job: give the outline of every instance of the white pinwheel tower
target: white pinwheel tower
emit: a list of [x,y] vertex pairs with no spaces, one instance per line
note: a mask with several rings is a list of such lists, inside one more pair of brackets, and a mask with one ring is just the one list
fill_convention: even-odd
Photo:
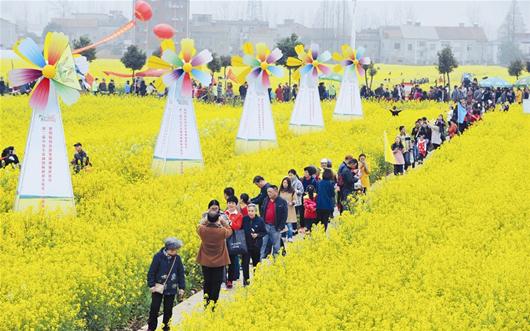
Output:
[[297,54],[297,58],[293,57],[289,57],[287,61],[287,65],[293,67],[298,67],[294,74],[295,79],[300,79],[300,87],[295,102],[293,113],[292,113],[289,126],[291,130],[298,134],[309,132],[322,130],[324,127],[324,123],[320,98],[318,88],[320,74],[330,74],[331,70],[325,62],[331,60],[331,55],[327,50],[319,55],[319,46],[313,43],[306,52],[303,45],[298,45],[294,48]]
[[37,80],[30,97],[30,105],[33,110],[17,192],[14,210],[21,211],[31,208],[35,211],[54,210],[61,210],[64,214],[75,213],[75,206],[61,114],[57,97],[61,98],[68,105],[76,102],[80,95],[78,91],[80,87],[78,81],[74,61],[67,37],[61,33],[51,32],[46,35],[43,52],[32,39],[21,39],[14,47],[14,51],[23,59],[36,68],[15,69],[9,72],[9,79],[12,86],[20,86]]
[[235,148],[236,154],[247,153],[257,151],[264,148],[277,147],[277,139],[273,120],[269,92],[270,82],[269,78],[271,74],[280,78],[283,74],[283,70],[274,63],[282,57],[282,52],[277,48],[271,51],[264,43],[257,43],[255,51],[252,43],[245,43],[243,46],[244,57],[234,56],[232,59],[232,65],[236,67],[245,67],[238,77],[240,83],[248,81],[248,88],[243,107],[243,111],[236,139]]
[[174,44],[171,40],[167,40],[162,43],[162,58],[151,56],[148,61],[148,67],[168,70],[162,77],[163,82],[168,88],[168,96],[160,130],[156,141],[152,166],[153,172],[158,175],[166,175],[181,174],[189,167],[203,166],[203,159],[192,97],[192,78],[196,79],[207,87],[211,82],[211,76],[207,71],[205,65],[212,60],[212,55],[208,50],[204,50],[195,55],[194,41],[190,39],[181,39],[181,53],[176,53]]
[[362,48],[355,50],[349,45],[342,45],[342,54],[336,53],[333,54],[333,59],[339,62],[334,69],[337,72],[343,70],[344,72],[333,115],[333,119],[344,120],[348,120],[358,118],[362,118],[363,114],[357,75],[357,71],[360,76],[364,76],[365,72],[363,65],[367,65],[371,63],[369,57],[364,57],[364,49]]

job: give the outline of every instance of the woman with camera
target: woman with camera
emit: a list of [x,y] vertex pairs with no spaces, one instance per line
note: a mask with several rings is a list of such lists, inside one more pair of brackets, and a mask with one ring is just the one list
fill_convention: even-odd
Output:
[[211,200],[208,206],[208,212],[204,214],[197,231],[201,240],[201,243],[197,258],[197,263],[201,266],[204,280],[203,285],[205,304],[205,308],[213,301],[212,311],[218,299],[220,290],[224,275],[225,266],[230,265],[230,260],[226,243],[226,239],[232,235],[232,230],[227,219],[226,215],[220,213],[220,203],[216,200]]

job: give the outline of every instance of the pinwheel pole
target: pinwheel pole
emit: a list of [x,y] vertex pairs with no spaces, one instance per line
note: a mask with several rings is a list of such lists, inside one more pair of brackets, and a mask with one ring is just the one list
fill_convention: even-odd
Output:
[[163,50],[162,59],[155,57],[151,57],[148,62],[149,67],[159,69],[167,69],[162,78],[164,83],[168,88],[168,95],[160,130],[156,142],[153,159],[152,169],[155,175],[168,175],[183,174],[186,169],[203,166],[203,159],[192,97],[192,78],[198,79],[203,85],[209,85],[211,81],[211,76],[203,71],[203,66],[212,60],[212,56],[208,50],[204,50],[195,56],[195,51],[192,39],[183,39],[181,43],[182,49],[178,56],[174,49],[162,46]]
[[331,70],[324,62],[331,60],[331,54],[327,51],[319,55],[319,46],[314,43],[306,53],[302,44],[295,47],[298,58],[289,57],[288,61],[290,65],[299,67],[295,72],[295,77],[300,77],[300,87],[299,92],[296,98],[294,108],[291,116],[289,128],[296,134],[300,134],[323,130],[324,124],[320,98],[318,88],[318,78],[321,73],[329,74]]
[[74,62],[67,37],[62,33],[49,32],[45,40],[44,55],[32,39],[23,39],[15,45],[14,50],[19,56],[40,69],[14,69],[8,74],[12,86],[20,86],[33,81],[37,81],[30,97],[30,105],[33,110],[17,192],[14,208],[15,212],[30,209],[37,211],[48,211],[59,210],[66,214],[75,213],[75,206],[61,114],[57,98],[59,95],[66,104],[72,104],[78,99],[80,86],[77,79]]
[[270,98],[268,89],[270,86],[269,75],[271,74],[281,78],[283,72],[279,67],[275,66],[275,62],[282,57],[281,51],[277,48],[270,52],[266,45],[262,43],[256,44],[256,54],[252,45],[248,43],[242,46],[245,54],[244,58],[236,57],[232,57],[232,65],[238,67],[246,67],[237,79],[241,83],[248,81],[248,88],[243,107],[243,112],[236,138],[235,147],[236,154],[240,154],[253,152],[267,148],[272,148],[277,146],[277,141],[273,119]]

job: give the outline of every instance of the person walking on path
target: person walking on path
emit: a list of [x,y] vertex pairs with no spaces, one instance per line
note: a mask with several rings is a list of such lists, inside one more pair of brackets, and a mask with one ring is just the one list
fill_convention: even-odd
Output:
[[[227,205],[228,207],[225,213],[229,220],[230,227],[233,231],[237,231],[241,229],[242,225],[243,215],[239,211],[237,207],[238,205],[238,198],[232,195],[227,198]],[[239,279],[239,269],[240,271],[239,255],[235,255],[229,254],[230,262],[228,269],[228,274],[226,286],[228,289],[232,288],[233,281]]]
[[287,240],[292,243],[293,239],[294,229],[293,224],[296,224],[297,220],[295,205],[296,205],[296,193],[292,185],[290,177],[285,177],[282,181],[280,189],[280,197],[287,202],[288,215],[287,213]]
[[255,204],[259,206],[261,213],[261,208],[264,201],[267,197],[267,191],[270,186],[268,182],[267,183],[263,177],[258,175],[254,177],[253,182],[254,184],[260,188],[260,192],[259,195],[251,199],[250,202]]
[[336,184],[333,178],[333,171],[328,168],[324,168],[322,180],[317,183],[317,191],[318,193],[316,201],[316,217],[317,223],[323,223],[325,230],[327,230],[329,220],[333,213],[335,202],[335,191]]
[[254,269],[261,260],[261,249],[263,241],[263,237],[267,234],[267,232],[263,218],[257,215],[257,206],[254,204],[248,204],[248,215],[243,218],[243,229],[245,232],[245,236],[247,247],[247,254],[242,255],[242,264],[244,281],[243,284],[245,286],[249,285],[250,272],[249,268],[251,258]]
[[272,184],[267,190],[268,198],[263,203],[261,213],[264,219],[267,233],[264,237],[263,240],[261,252],[261,259],[265,259],[271,251],[267,248],[271,245],[272,249],[273,258],[278,254],[281,246],[281,232],[286,225],[288,210],[287,202],[279,196],[278,187]]
[[233,232],[225,215],[220,213],[220,206],[218,201],[212,200],[208,205],[209,210],[203,217],[197,229],[201,242],[197,257],[197,263],[201,266],[204,280],[203,285],[205,304],[205,308],[213,302],[212,309],[215,310],[215,305],[219,297],[219,294],[224,277],[225,267],[230,264],[230,260],[226,243],[226,240],[231,236]]
[[178,254],[178,250],[182,247],[182,242],[174,238],[170,237],[165,240],[164,247],[157,252],[154,256],[147,275],[147,283],[152,295],[152,300],[150,308],[148,324],[148,330],[152,331],[156,330],[158,322],[158,315],[162,301],[164,305],[163,320],[163,326],[162,330],[169,331],[169,323],[172,316],[173,305],[178,292],[179,297],[183,297],[185,288],[185,278],[184,269],[181,258]]
[[404,171],[404,165],[405,163],[403,154],[404,148],[404,147],[399,136],[397,136],[394,143],[393,143],[391,147],[393,155],[395,160],[394,165],[394,175],[403,175]]

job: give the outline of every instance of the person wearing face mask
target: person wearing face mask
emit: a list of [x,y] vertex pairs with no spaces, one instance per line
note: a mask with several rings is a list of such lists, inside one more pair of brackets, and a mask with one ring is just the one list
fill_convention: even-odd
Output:
[[204,280],[203,285],[205,304],[207,308],[213,302],[212,309],[215,310],[215,305],[218,299],[224,276],[225,267],[230,264],[230,260],[226,243],[226,239],[230,237],[233,232],[225,215],[220,213],[220,203],[216,200],[211,200],[208,206],[208,212],[204,214],[202,219],[199,224],[197,231],[201,241],[200,249],[197,256],[197,263],[201,266]]
[[164,305],[163,324],[162,330],[169,331],[169,322],[172,316],[172,311],[176,293],[182,298],[185,288],[185,279],[184,268],[180,257],[177,252],[182,246],[182,241],[170,237],[165,240],[164,246],[159,252],[154,255],[152,262],[147,275],[147,283],[152,295],[152,300],[149,313],[148,330],[156,330],[158,322],[158,314],[163,300]]

